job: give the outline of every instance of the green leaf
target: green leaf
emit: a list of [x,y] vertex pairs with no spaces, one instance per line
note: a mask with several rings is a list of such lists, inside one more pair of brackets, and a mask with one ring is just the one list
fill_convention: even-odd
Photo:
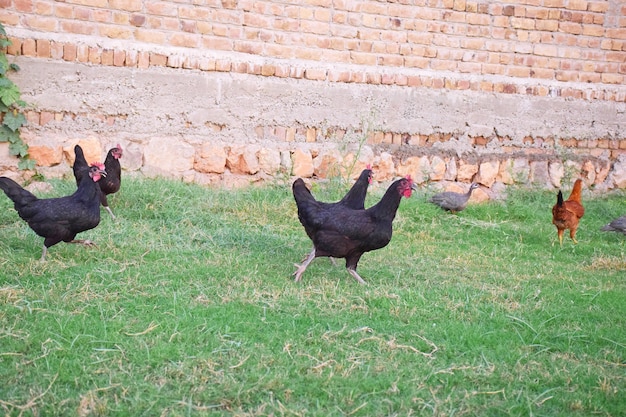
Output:
[[27,155],[28,155],[28,146],[20,140],[19,142],[15,143],[10,143],[9,148],[9,153],[12,155],[23,157]]
[[0,54],[0,77],[5,77],[6,74],[10,67],[8,60],[5,55]]
[[17,131],[20,127],[26,124],[26,118],[22,113],[10,111],[6,113],[5,112],[4,117],[3,124],[13,131]]
[[26,158],[22,158],[18,163],[18,168],[21,170],[31,170],[35,168],[35,161],[31,159]]
[[13,63],[9,64],[9,69],[16,72],[20,70],[20,68],[17,64]]
[[3,125],[0,125],[0,142],[9,142],[13,143],[21,140],[19,136],[19,132],[10,130],[9,128]]
[[10,106],[20,99],[20,92],[17,86],[7,88],[3,88],[0,84],[0,99],[6,106]]

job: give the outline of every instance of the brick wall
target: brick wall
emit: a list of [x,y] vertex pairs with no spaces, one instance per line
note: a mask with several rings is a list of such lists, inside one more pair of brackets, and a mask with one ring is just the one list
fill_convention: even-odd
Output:
[[[79,141],[105,149],[119,141],[128,150],[122,165],[128,170],[212,183],[236,176],[244,181],[272,178],[276,173],[322,177],[330,175],[329,165],[351,165],[357,156],[389,174],[406,174],[408,167],[425,173],[424,159],[443,158],[447,165],[446,176],[431,175],[429,180],[468,181],[478,174],[462,175],[463,167],[521,158],[540,167],[584,166],[589,185],[624,188],[626,184],[626,9],[625,1],[527,0],[512,2],[445,0],[356,1],[304,0],[296,2],[237,0],[140,1],[136,0],[0,0],[0,17],[13,43],[7,51],[23,69],[14,77],[31,106],[26,113],[29,125],[24,134],[41,171],[46,175],[63,175],[71,163],[73,144]],[[0,170],[14,170],[15,164],[2,157],[3,147],[0,143]],[[548,168],[528,169],[527,181]],[[160,159],[165,145],[170,146],[163,158],[176,159],[176,165]],[[358,156],[359,142],[367,145]]]
[[[401,0],[397,1],[309,0],[300,2],[237,0],[180,1],[98,0],[48,1],[44,0],[0,0],[0,19],[8,28],[14,42],[8,53],[104,65],[137,67],[162,66],[319,80],[484,91],[545,96],[550,94],[588,100],[626,100],[623,89],[613,87],[625,85],[626,63],[626,3],[620,0],[598,1],[572,0],[478,1],[454,0]],[[176,48],[190,48],[194,53]],[[308,61],[322,65],[301,64]]]

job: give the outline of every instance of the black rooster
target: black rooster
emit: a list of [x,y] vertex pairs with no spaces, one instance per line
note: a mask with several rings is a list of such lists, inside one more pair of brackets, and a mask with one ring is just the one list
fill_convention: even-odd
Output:
[[72,167],[77,186],[79,185],[81,180],[88,175],[89,169],[89,165],[84,155],[83,150],[80,145],[75,145],[74,149],[75,157],[74,163]]
[[117,143],[117,146],[109,150],[105,159],[104,166],[108,176],[99,182],[100,188],[102,192],[100,199],[103,206],[109,213],[114,220],[116,218],[109,206],[107,199],[107,195],[115,193],[121,188],[121,166],[119,160],[122,156],[123,152],[121,145]]
[[89,241],[73,240],[78,233],[97,227],[100,220],[100,193],[98,182],[106,173],[103,164],[97,166],[91,166],[87,174],[91,180],[84,179],[80,182],[77,190],[72,195],[58,198],[40,199],[24,189],[14,181],[6,177],[0,177],[0,187],[14,203],[14,208],[22,219],[26,221],[31,229],[40,236],[44,238],[44,245],[41,260],[44,261],[48,248],[60,242],[93,244]]
[[345,258],[347,271],[361,284],[367,284],[356,271],[359,260],[364,253],[385,247],[390,241],[392,236],[392,223],[394,219],[402,197],[410,197],[414,187],[413,180],[408,176],[391,183],[381,200],[375,205],[367,209],[354,210],[343,206],[336,206],[329,208],[323,203],[316,201],[300,177],[293,184],[292,189],[298,210],[298,217],[306,232],[313,242],[315,248],[294,273],[295,281],[299,281],[302,275],[312,260],[318,257],[326,257]]
[[[362,171],[359,177],[345,196],[340,201],[333,203],[327,203],[319,202],[320,206],[328,210],[342,209],[341,207],[357,210],[361,210],[364,209],[364,204],[368,187],[372,180],[372,176],[373,172],[368,164],[368,167]],[[314,253],[315,249],[314,247],[311,252],[307,257]],[[330,257],[330,258],[334,265],[334,259]]]

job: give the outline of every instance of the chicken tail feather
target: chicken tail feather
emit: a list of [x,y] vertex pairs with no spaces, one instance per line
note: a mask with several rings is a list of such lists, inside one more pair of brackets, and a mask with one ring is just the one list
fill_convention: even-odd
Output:
[[23,188],[18,184],[14,181],[9,178],[5,177],[0,177],[0,187],[4,192],[14,203],[15,208],[19,213],[22,208],[27,205],[37,200],[37,197],[28,191]]

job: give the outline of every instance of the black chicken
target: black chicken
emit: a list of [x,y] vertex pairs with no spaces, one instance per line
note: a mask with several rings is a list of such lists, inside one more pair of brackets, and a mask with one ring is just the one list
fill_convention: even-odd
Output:
[[[341,209],[341,207],[357,210],[363,210],[368,187],[372,180],[372,176],[373,172],[368,164],[368,167],[362,171],[359,177],[345,196],[340,201],[333,203],[328,203],[318,202],[321,206],[328,210]],[[314,247],[311,252],[307,257],[314,253],[315,249]],[[334,265],[334,259],[330,257],[330,258]]]
[[100,202],[99,197],[100,193],[98,182],[106,173],[103,164],[90,167],[87,174],[91,180],[85,179],[79,183],[78,189],[72,195],[58,198],[40,199],[24,189],[14,181],[6,177],[0,177],[0,187],[14,203],[14,208],[22,219],[26,221],[33,231],[45,239],[41,260],[44,261],[48,248],[60,242],[92,244],[90,241],[74,240],[76,234],[96,227],[100,220]]
[[107,175],[104,179],[99,182],[99,185],[102,192],[100,199],[103,206],[109,213],[114,220],[115,216],[109,206],[107,199],[107,195],[115,193],[120,190],[121,182],[121,166],[119,160],[122,156],[123,152],[120,144],[117,144],[117,146],[109,150],[105,159],[104,164]]
[[89,165],[84,155],[83,150],[80,145],[75,145],[74,149],[75,157],[74,163],[72,167],[77,186],[79,185],[81,180],[86,176],[88,176],[89,169]]
[[626,216],[622,216],[613,220],[608,224],[601,228],[601,231],[612,231],[620,233],[626,235]]
[[300,177],[294,182],[292,188],[298,211],[298,217],[307,234],[313,241],[314,249],[294,273],[295,281],[299,281],[302,275],[312,260],[318,257],[326,257],[345,258],[347,271],[361,284],[367,284],[356,271],[361,256],[366,252],[382,248],[390,242],[392,235],[392,223],[394,219],[402,197],[410,197],[415,188],[412,179],[408,176],[394,182],[390,185],[379,203],[367,209],[354,210],[343,206],[335,206],[330,208],[323,203],[316,201]]

